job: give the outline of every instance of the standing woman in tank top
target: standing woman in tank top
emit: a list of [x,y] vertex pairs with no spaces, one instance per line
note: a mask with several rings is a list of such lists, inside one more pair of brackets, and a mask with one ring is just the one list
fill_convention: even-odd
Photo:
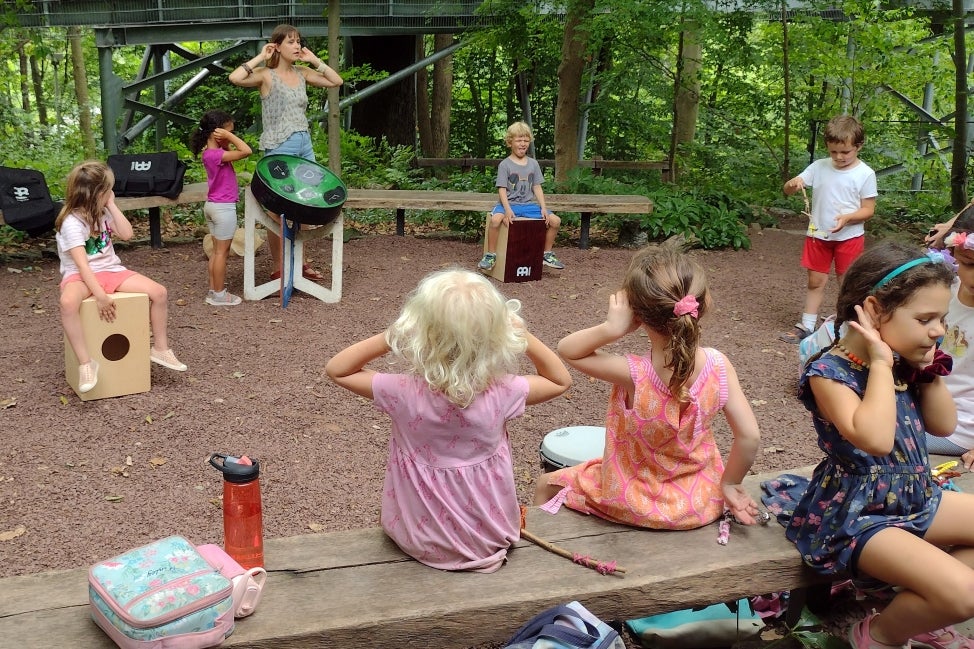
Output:
[[[258,145],[263,155],[288,154],[315,161],[306,113],[308,102],[306,85],[321,88],[339,87],[343,82],[341,76],[307,48],[303,47],[300,34],[294,26],[283,24],[275,28],[269,41],[256,56],[234,69],[229,76],[230,82],[240,87],[259,88],[261,97],[263,131]],[[282,266],[280,236],[268,231],[268,241],[275,267],[272,279],[280,279]],[[324,279],[319,273],[306,265],[303,269],[303,276],[314,281]],[[293,65],[297,60],[310,65]],[[272,218],[279,222],[278,215],[271,213]]]

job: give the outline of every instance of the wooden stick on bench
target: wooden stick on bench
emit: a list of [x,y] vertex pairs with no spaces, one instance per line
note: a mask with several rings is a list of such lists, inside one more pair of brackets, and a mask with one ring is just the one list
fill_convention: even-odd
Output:
[[542,548],[579,564],[597,571],[601,574],[627,573],[625,569],[616,565],[615,562],[604,562],[585,556],[574,554],[552,543],[534,535],[526,530],[522,528],[520,532],[521,537],[537,545]]

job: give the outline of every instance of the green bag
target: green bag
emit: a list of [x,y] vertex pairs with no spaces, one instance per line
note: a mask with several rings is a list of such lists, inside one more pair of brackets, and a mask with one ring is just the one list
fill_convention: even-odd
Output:
[[626,621],[626,625],[632,634],[640,640],[641,646],[651,649],[710,649],[729,646],[742,640],[754,638],[765,625],[746,597],[736,602],[716,604],[704,608],[683,610]]

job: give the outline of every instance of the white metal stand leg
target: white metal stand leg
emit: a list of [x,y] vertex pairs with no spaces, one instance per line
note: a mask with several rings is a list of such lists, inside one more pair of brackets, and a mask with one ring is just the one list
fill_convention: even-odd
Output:
[[[328,225],[312,229],[303,228],[298,231],[294,242],[293,267],[291,263],[291,249],[289,242],[285,241],[282,263],[284,285],[292,280],[294,288],[313,296],[327,303],[337,303],[341,300],[343,255],[343,215],[339,215],[337,219]],[[281,235],[281,226],[267,216],[264,209],[256,200],[248,186],[245,192],[245,244],[244,267],[244,297],[248,300],[260,300],[279,291],[282,283],[278,280],[272,280],[255,286],[255,226],[259,222],[270,231]],[[305,241],[323,237],[332,233],[331,288],[324,286],[303,277],[303,247]],[[294,270],[294,277],[289,277],[292,266]]]

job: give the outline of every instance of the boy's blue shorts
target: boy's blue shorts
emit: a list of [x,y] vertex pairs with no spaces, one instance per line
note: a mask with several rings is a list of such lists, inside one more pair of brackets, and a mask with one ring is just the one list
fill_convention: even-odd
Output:
[[[516,217],[521,218],[541,219],[543,216],[540,205],[535,203],[529,204],[511,204],[510,207]],[[503,213],[504,209],[502,204],[497,203],[491,213]]]

